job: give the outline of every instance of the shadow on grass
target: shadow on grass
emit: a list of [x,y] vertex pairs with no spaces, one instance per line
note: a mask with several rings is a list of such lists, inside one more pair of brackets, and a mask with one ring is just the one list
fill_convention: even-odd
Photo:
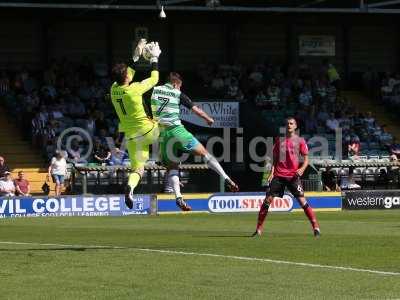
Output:
[[197,237],[214,238],[250,238],[253,236],[250,234],[244,234],[240,235],[236,234],[237,235],[231,234],[233,235],[226,234],[228,235],[210,235],[198,236],[194,236],[192,237]]
[[120,249],[113,247],[51,247],[49,248],[33,248],[15,249],[11,249],[13,248],[7,249],[0,249],[0,252],[15,252],[34,251],[76,251],[97,250],[120,250]]

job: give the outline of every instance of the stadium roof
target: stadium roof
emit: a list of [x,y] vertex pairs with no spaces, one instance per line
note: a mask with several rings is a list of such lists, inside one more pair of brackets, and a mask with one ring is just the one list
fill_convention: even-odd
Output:
[[0,1],[0,7],[29,8],[61,8],[80,9],[85,8],[90,9],[109,10],[152,10],[159,9],[162,4],[167,10],[186,11],[214,11],[257,12],[283,12],[304,13],[308,12],[315,13],[378,13],[382,14],[389,13],[400,13],[400,0],[296,0],[113,0],[93,1],[75,0],[69,1],[65,0],[45,1],[40,1],[36,0],[28,1],[15,0],[13,1]]

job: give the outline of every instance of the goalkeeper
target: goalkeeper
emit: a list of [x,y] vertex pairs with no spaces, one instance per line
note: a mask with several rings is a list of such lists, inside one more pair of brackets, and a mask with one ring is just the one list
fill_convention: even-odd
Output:
[[[149,146],[158,139],[159,132],[157,124],[148,117],[145,112],[142,101],[142,95],[156,85],[159,79],[158,64],[158,59],[161,51],[157,43],[151,43],[146,45],[146,39],[141,39],[138,43],[134,51],[133,58],[128,64],[122,63],[114,65],[112,72],[115,81],[111,87],[111,100],[119,119],[119,131],[124,133],[132,170],[129,176],[128,182],[128,186],[126,190],[125,201],[126,205],[131,209],[133,208],[133,192],[143,175],[145,162],[149,159]],[[142,54],[144,47],[147,47],[150,55],[150,61],[152,69],[150,77],[140,82],[132,82],[135,71],[135,62],[139,59]]]
[[239,190],[238,186],[233,182],[225,172],[219,163],[205,148],[181,123],[179,112],[179,105],[181,104],[190,109],[197,115],[202,118],[211,126],[215,121],[198,107],[184,94],[180,91],[182,84],[182,80],[179,74],[172,72],[169,75],[168,82],[164,85],[155,87],[152,94],[151,103],[153,118],[158,122],[160,129],[160,140],[161,160],[166,164],[169,171],[167,175],[170,186],[172,186],[175,193],[177,206],[186,212],[192,208],[184,201],[180,191],[180,186],[177,156],[176,150],[180,150],[192,153],[196,155],[200,155],[209,167],[225,179],[225,184],[230,190],[235,192]]

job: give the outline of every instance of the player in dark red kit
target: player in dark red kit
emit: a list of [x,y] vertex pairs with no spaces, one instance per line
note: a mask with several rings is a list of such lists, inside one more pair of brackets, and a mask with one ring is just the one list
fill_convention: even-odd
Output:
[[[308,166],[308,149],[305,140],[296,134],[297,124],[295,118],[288,118],[286,121],[286,134],[285,138],[277,138],[274,144],[273,151],[273,166],[269,180],[270,182],[270,188],[262,205],[259,212],[257,226],[253,236],[260,236],[263,231],[263,224],[268,213],[269,206],[274,197],[282,197],[286,186],[292,194],[296,198],[303,209],[313,228],[314,236],[320,236],[320,229],[315,215],[311,207],[307,202],[304,196],[304,192],[300,178]],[[299,157],[303,157],[303,162],[300,167]]]

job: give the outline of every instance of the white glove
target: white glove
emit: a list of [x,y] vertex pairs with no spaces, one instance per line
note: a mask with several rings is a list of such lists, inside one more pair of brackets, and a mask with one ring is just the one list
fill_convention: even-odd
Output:
[[145,46],[147,42],[147,40],[143,38],[139,40],[136,46],[136,47],[133,52],[133,57],[132,57],[134,62],[137,62],[142,54],[143,53],[143,49]]
[[152,42],[150,46],[149,47],[149,52],[151,56],[150,61],[150,63],[157,63],[158,61],[158,59],[161,53],[161,50],[159,46],[158,42]]

